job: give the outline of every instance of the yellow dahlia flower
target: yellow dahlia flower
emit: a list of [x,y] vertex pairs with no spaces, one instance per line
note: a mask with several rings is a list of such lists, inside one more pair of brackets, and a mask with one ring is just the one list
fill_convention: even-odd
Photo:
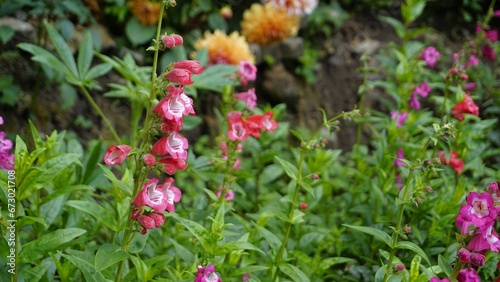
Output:
[[215,30],[214,33],[205,32],[204,37],[197,40],[194,44],[195,49],[199,50],[205,48],[207,49],[209,59],[208,64],[227,64],[238,65],[240,61],[248,61],[255,64],[255,59],[250,50],[249,46],[244,37],[239,35],[239,33],[235,31],[229,35],[219,30]]
[[257,43],[263,45],[268,45],[277,42],[279,42],[289,37],[296,35],[299,27],[299,16],[288,14],[285,9],[279,9],[270,3],[263,5],[255,3],[243,13],[243,20],[241,23],[242,33],[246,38],[249,43]]
[[160,12],[161,6],[161,2],[155,2],[147,0],[133,0],[128,3],[134,16],[139,20],[139,22],[144,25],[153,25],[157,23],[159,19]]

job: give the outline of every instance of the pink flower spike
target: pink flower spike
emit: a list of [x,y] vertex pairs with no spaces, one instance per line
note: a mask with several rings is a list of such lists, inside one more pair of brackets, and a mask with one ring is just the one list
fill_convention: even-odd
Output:
[[191,73],[187,70],[183,69],[172,69],[172,70],[168,72],[165,76],[166,79],[173,83],[178,83],[184,85],[189,85],[194,83],[194,82],[191,77]]
[[241,92],[234,95],[235,98],[244,102],[250,110],[253,110],[257,104],[257,98],[255,92],[255,88],[250,88],[245,92]]
[[174,69],[183,69],[187,70],[193,74],[201,74],[204,70],[200,63],[201,62],[199,62],[195,60],[182,60],[175,63],[174,64]]
[[470,219],[471,223],[477,227],[481,227],[491,221],[494,221],[497,216],[497,212],[494,206],[494,202],[492,197],[490,193],[486,192],[479,194],[476,192],[471,192],[466,196],[468,206],[466,211],[467,215]]
[[104,156],[104,161],[106,165],[111,166],[115,166],[121,164],[127,157],[132,148],[130,146],[126,145],[113,145],[109,147],[108,148]]
[[256,80],[257,71],[257,67],[251,63],[247,61],[240,61],[239,64],[239,69],[238,74],[240,78],[241,82],[242,85],[246,85],[248,81],[252,81]]
[[436,63],[440,58],[440,54],[433,46],[425,48],[420,58],[420,59],[425,60],[428,66],[432,68],[434,67]]

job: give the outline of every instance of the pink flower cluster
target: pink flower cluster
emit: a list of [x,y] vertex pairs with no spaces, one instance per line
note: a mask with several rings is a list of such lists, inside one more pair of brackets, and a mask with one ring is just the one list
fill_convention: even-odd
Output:
[[[14,168],[14,154],[8,152],[12,149],[13,145],[12,141],[6,138],[6,133],[2,131],[0,131],[0,169],[13,170]],[[0,125],[2,125],[4,121],[2,117],[0,115]]]
[[228,139],[232,141],[242,141],[246,140],[250,135],[256,138],[260,137],[261,131],[268,131],[272,132],[276,129],[278,125],[276,121],[272,120],[273,112],[269,111],[264,114],[258,114],[252,115],[246,118],[247,119],[243,118],[242,113],[238,111],[229,113],[227,116],[229,121]]
[[488,190],[482,193],[474,192],[470,192],[466,198],[466,204],[462,205],[459,213],[456,219],[456,226],[461,230],[461,234],[465,237],[465,241],[469,243],[460,249],[457,254],[459,260],[463,263],[467,264],[467,267],[461,270],[457,278],[458,281],[478,281],[476,270],[471,266],[483,266],[485,261],[485,254],[487,251],[500,252],[500,238],[494,227],[495,223],[500,211],[500,193],[497,182],[493,182],[488,185]]

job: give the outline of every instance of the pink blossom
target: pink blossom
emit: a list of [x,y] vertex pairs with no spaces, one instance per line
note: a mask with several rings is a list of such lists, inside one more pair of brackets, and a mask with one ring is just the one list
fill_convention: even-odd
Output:
[[0,132],[0,152],[6,152],[12,149],[13,145],[12,141],[8,139],[6,139],[6,135],[4,131]]
[[181,159],[176,159],[170,156],[167,156],[160,159],[159,162],[163,164],[163,169],[167,174],[172,175],[178,170],[183,170],[187,167],[187,163],[185,160]]
[[153,146],[151,152],[156,155],[160,155],[160,156],[168,154],[175,159],[181,159],[185,160],[187,157],[188,140],[184,137],[174,131],[175,132],[171,132],[169,136],[163,137],[156,142]]
[[493,16],[496,17],[500,17],[500,10],[496,10],[495,12],[494,10]]
[[498,31],[494,29],[490,30],[486,30],[485,33],[485,37],[490,41],[493,43],[497,41],[498,41]]
[[421,83],[413,89],[413,94],[417,94],[422,97],[426,98],[431,90],[430,86],[425,82],[423,82]]
[[393,164],[393,166],[397,167],[401,166],[405,166],[405,163],[402,161],[400,160],[405,159],[403,148],[398,148],[396,159]]
[[488,187],[488,191],[491,193],[495,193],[499,190],[499,186],[497,182],[492,182],[490,183],[489,183]]
[[241,116],[241,112],[232,112],[227,115],[229,123],[228,138],[233,141],[244,141],[248,137],[250,133],[247,127],[245,122]]
[[475,252],[480,252],[488,250],[495,252],[499,252],[500,248],[500,241],[498,233],[494,229],[494,221],[490,221],[476,232],[474,236],[469,243],[468,249]]
[[158,228],[162,226],[163,226],[165,219],[165,215],[163,213],[159,213],[153,212],[154,213],[149,213],[148,216],[154,220],[154,225],[157,229]]
[[0,169],[13,170],[14,168],[14,161],[15,157],[14,154],[11,154],[5,151],[4,152],[0,152]]
[[475,82],[469,82],[471,83],[466,83],[464,87],[465,90],[468,91],[474,90],[477,86]]
[[196,276],[194,282],[222,282],[222,281],[215,272],[215,266],[212,264],[206,267],[198,266],[198,271]]
[[475,55],[471,55],[468,60],[465,64],[466,69],[467,68],[473,66],[477,66],[479,64],[479,60]]
[[191,72],[187,70],[183,69],[172,69],[172,70],[168,72],[165,76],[166,79],[173,83],[178,83],[184,85],[189,85],[194,83],[194,82],[191,77]]
[[458,282],[481,282],[479,278],[475,269],[473,268],[465,268],[461,270],[460,271],[457,277],[456,277]]
[[157,212],[162,212],[166,210],[167,204],[166,200],[167,196],[163,190],[163,185],[158,185],[158,179],[152,178],[146,183],[136,196],[132,204],[134,206],[140,208],[144,206],[147,206],[153,209]]
[[[471,192],[466,196],[467,201],[467,205],[462,205],[459,213],[462,219],[467,222],[462,222],[462,227],[468,227],[467,223],[469,222],[475,226],[480,227],[484,226],[489,223],[494,221],[497,215],[497,211],[494,206],[494,202],[492,197],[490,193],[486,192],[479,194],[476,192]],[[462,234],[466,233],[467,229],[462,229]]]
[[156,159],[153,155],[149,154],[145,154],[144,156],[143,154],[143,159],[146,165],[149,166],[154,166],[156,163]]
[[240,158],[236,158],[235,163],[233,165],[233,169],[238,170],[241,168],[241,163],[242,159]]
[[444,151],[439,151],[437,154],[442,164],[448,165],[454,169],[460,175],[462,171],[464,166],[464,162],[457,157],[459,157],[458,153],[452,150],[450,153],[450,157],[449,161],[446,159]]
[[195,115],[195,112],[193,107],[193,103],[192,99],[187,96],[184,92],[182,87],[175,88],[169,87],[170,91],[169,95],[163,99],[154,107],[153,112],[154,112],[161,116],[166,120],[173,120],[176,124],[182,121],[183,116],[190,114]]
[[487,45],[484,45],[482,49],[482,53],[483,57],[484,57],[490,60],[491,61],[495,61],[495,56],[496,58],[495,51],[491,46]]
[[396,120],[396,125],[398,128],[402,126],[405,121],[406,121],[408,117],[408,113],[406,112],[399,112],[395,110],[392,110],[391,113],[391,118],[392,120]]
[[420,110],[421,106],[420,101],[419,102],[417,94],[413,93],[412,94],[410,98],[409,104],[409,108],[417,110]]
[[106,165],[111,166],[115,166],[121,164],[127,157],[132,148],[130,146],[126,145],[113,145],[109,147],[108,148],[104,156],[104,161]]
[[424,49],[420,59],[425,60],[428,66],[432,68],[433,68],[440,57],[440,53],[435,48],[431,46]]
[[251,63],[247,61],[240,61],[239,64],[239,69],[238,74],[242,85],[246,85],[248,81],[253,81],[256,79],[257,71],[257,67]]
[[175,47],[175,43],[174,39],[170,36],[162,36],[162,38],[161,39],[164,46],[170,49]]
[[472,264],[479,267],[484,265],[485,261],[485,256],[483,254],[477,253],[472,253],[471,256],[470,260]]
[[166,210],[169,212],[175,212],[175,208],[174,203],[179,202],[182,196],[181,192],[177,187],[173,186],[174,179],[172,178],[167,178],[165,181],[164,186],[163,184],[162,189],[166,196],[165,200],[166,204]]
[[179,46],[183,45],[183,37],[179,35],[175,34],[172,34],[171,36],[173,39],[175,43],[175,46]]
[[137,220],[139,223],[143,228],[141,232],[141,234],[145,234],[147,231],[147,229],[151,229],[155,228],[155,223],[154,219],[147,215],[139,215],[137,219]]
[[471,114],[477,116],[479,115],[479,107],[475,104],[473,99],[471,98],[469,93],[467,93],[464,98],[464,100],[458,103],[452,108],[451,112],[459,121],[463,121],[464,119],[464,114]]
[[199,62],[195,60],[182,60],[175,63],[174,64],[174,68],[177,69],[184,69],[189,71],[190,73],[195,74],[201,74],[204,70],[200,63],[201,62]]
[[[272,120],[273,113],[272,111],[268,111],[268,112],[262,115],[253,115],[249,117],[248,117],[247,121],[248,125],[249,128],[254,129],[257,129],[265,131],[274,132],[274,131],[278,126],[277,122],[274,120]],[[259,137],[258,130],[256,134],[254,130],[252,132],[253,137]]]
[[234,95],[235,98],[244,102],[250,110],[253,110],[257,104],[257,99],[255,91],[255,88],[250,88],[245,92],[241,92]]
[[[228,201],[233,201],[235,197],[235,194],[233,190],[231,189],[227,189],[224,195],[224,198]],[[216,193],[216,196],[220,198],[221,197],[222,189],[222,185],[219,185],[218,189]]]

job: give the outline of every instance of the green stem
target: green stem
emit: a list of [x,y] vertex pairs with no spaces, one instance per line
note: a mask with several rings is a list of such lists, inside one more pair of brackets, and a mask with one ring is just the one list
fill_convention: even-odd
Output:
[[121,140],[111,123],[107,118],[100,108],[95,102],[86,88],[82,85],[80,85],[80,89],[81,89],[85,97],[88,101],[92,107],[97,113],[100,117],[103,120],[113,136],[113,137],[117,143],[117,144],[121,144]]
[[[273,274],[272,281],[276,281],[278,277],[279,269],[279,265],[282,261],[284,252],[290,235],[293,224],[294,215],[297,204],[297,200],[300,190],[300,184],[302,180],[302,172],[303,162],[305,158],[305,155],[308,150],[306,147],[302,147],[300,156],[299,160],[295,186],[289,213],[288,220],[286,226],[285,236],[278,252],[276,255],[274,264],[275,268]],[[314,131],[309,139],[306,144],[310,143],[320,131],[324,127],[342,117],[346,117],[346,112],[339,115],[326,121]]]
[[[404,211],[409,194],[410,188],[409,188],[415,169],[414,167],[411,167],[404,187],[404,191],[401,205],[400,206],[395,232],[392,235],[391,250],[389,258],[387,263],[383,281],[385,282],[388,281],[389,275],[391,271],[392,263],[395,256],[396,247],[403,220]],[[428,146],[431,140],[429,137],[419,153],[417,159],[420,159]]]
[[454,268],[449,278],[452,280],[450,281],[455,281],[455,280],[459,273],[462,268],[463,268],[464,264],[459,260],[457,260],[457,263]]
[[[151,110],[153,106],[153,102],[156,97],[156,84],[159,48],[159,43],[162,23],[163,13],[165,7],[165,1],[162,1],[155,40],[154,56],[152,73],[151,78],[152,84],[151,82],[150,101],[149,106],[146,111],[146,116],[144,128],[145,128],[141,135],[141,140],[143,140],[141,147],[144,151],[150,142],[150,135],[149,131],[153,119],[151,114]],[[134,174],[134,189],[132,195],[132,200],[136,196],[140,188],[143,184],[147,176],[147,171],[143,171],[143,163],[138,158],[136,161],[137,169]],[[121,249],[128,252],[128,247],[133,234],[133,221],[131,217],[133,210],[130,209],[122,242]],[[121,282],[124,264],[126,260],[119,261],[115,282]]]

